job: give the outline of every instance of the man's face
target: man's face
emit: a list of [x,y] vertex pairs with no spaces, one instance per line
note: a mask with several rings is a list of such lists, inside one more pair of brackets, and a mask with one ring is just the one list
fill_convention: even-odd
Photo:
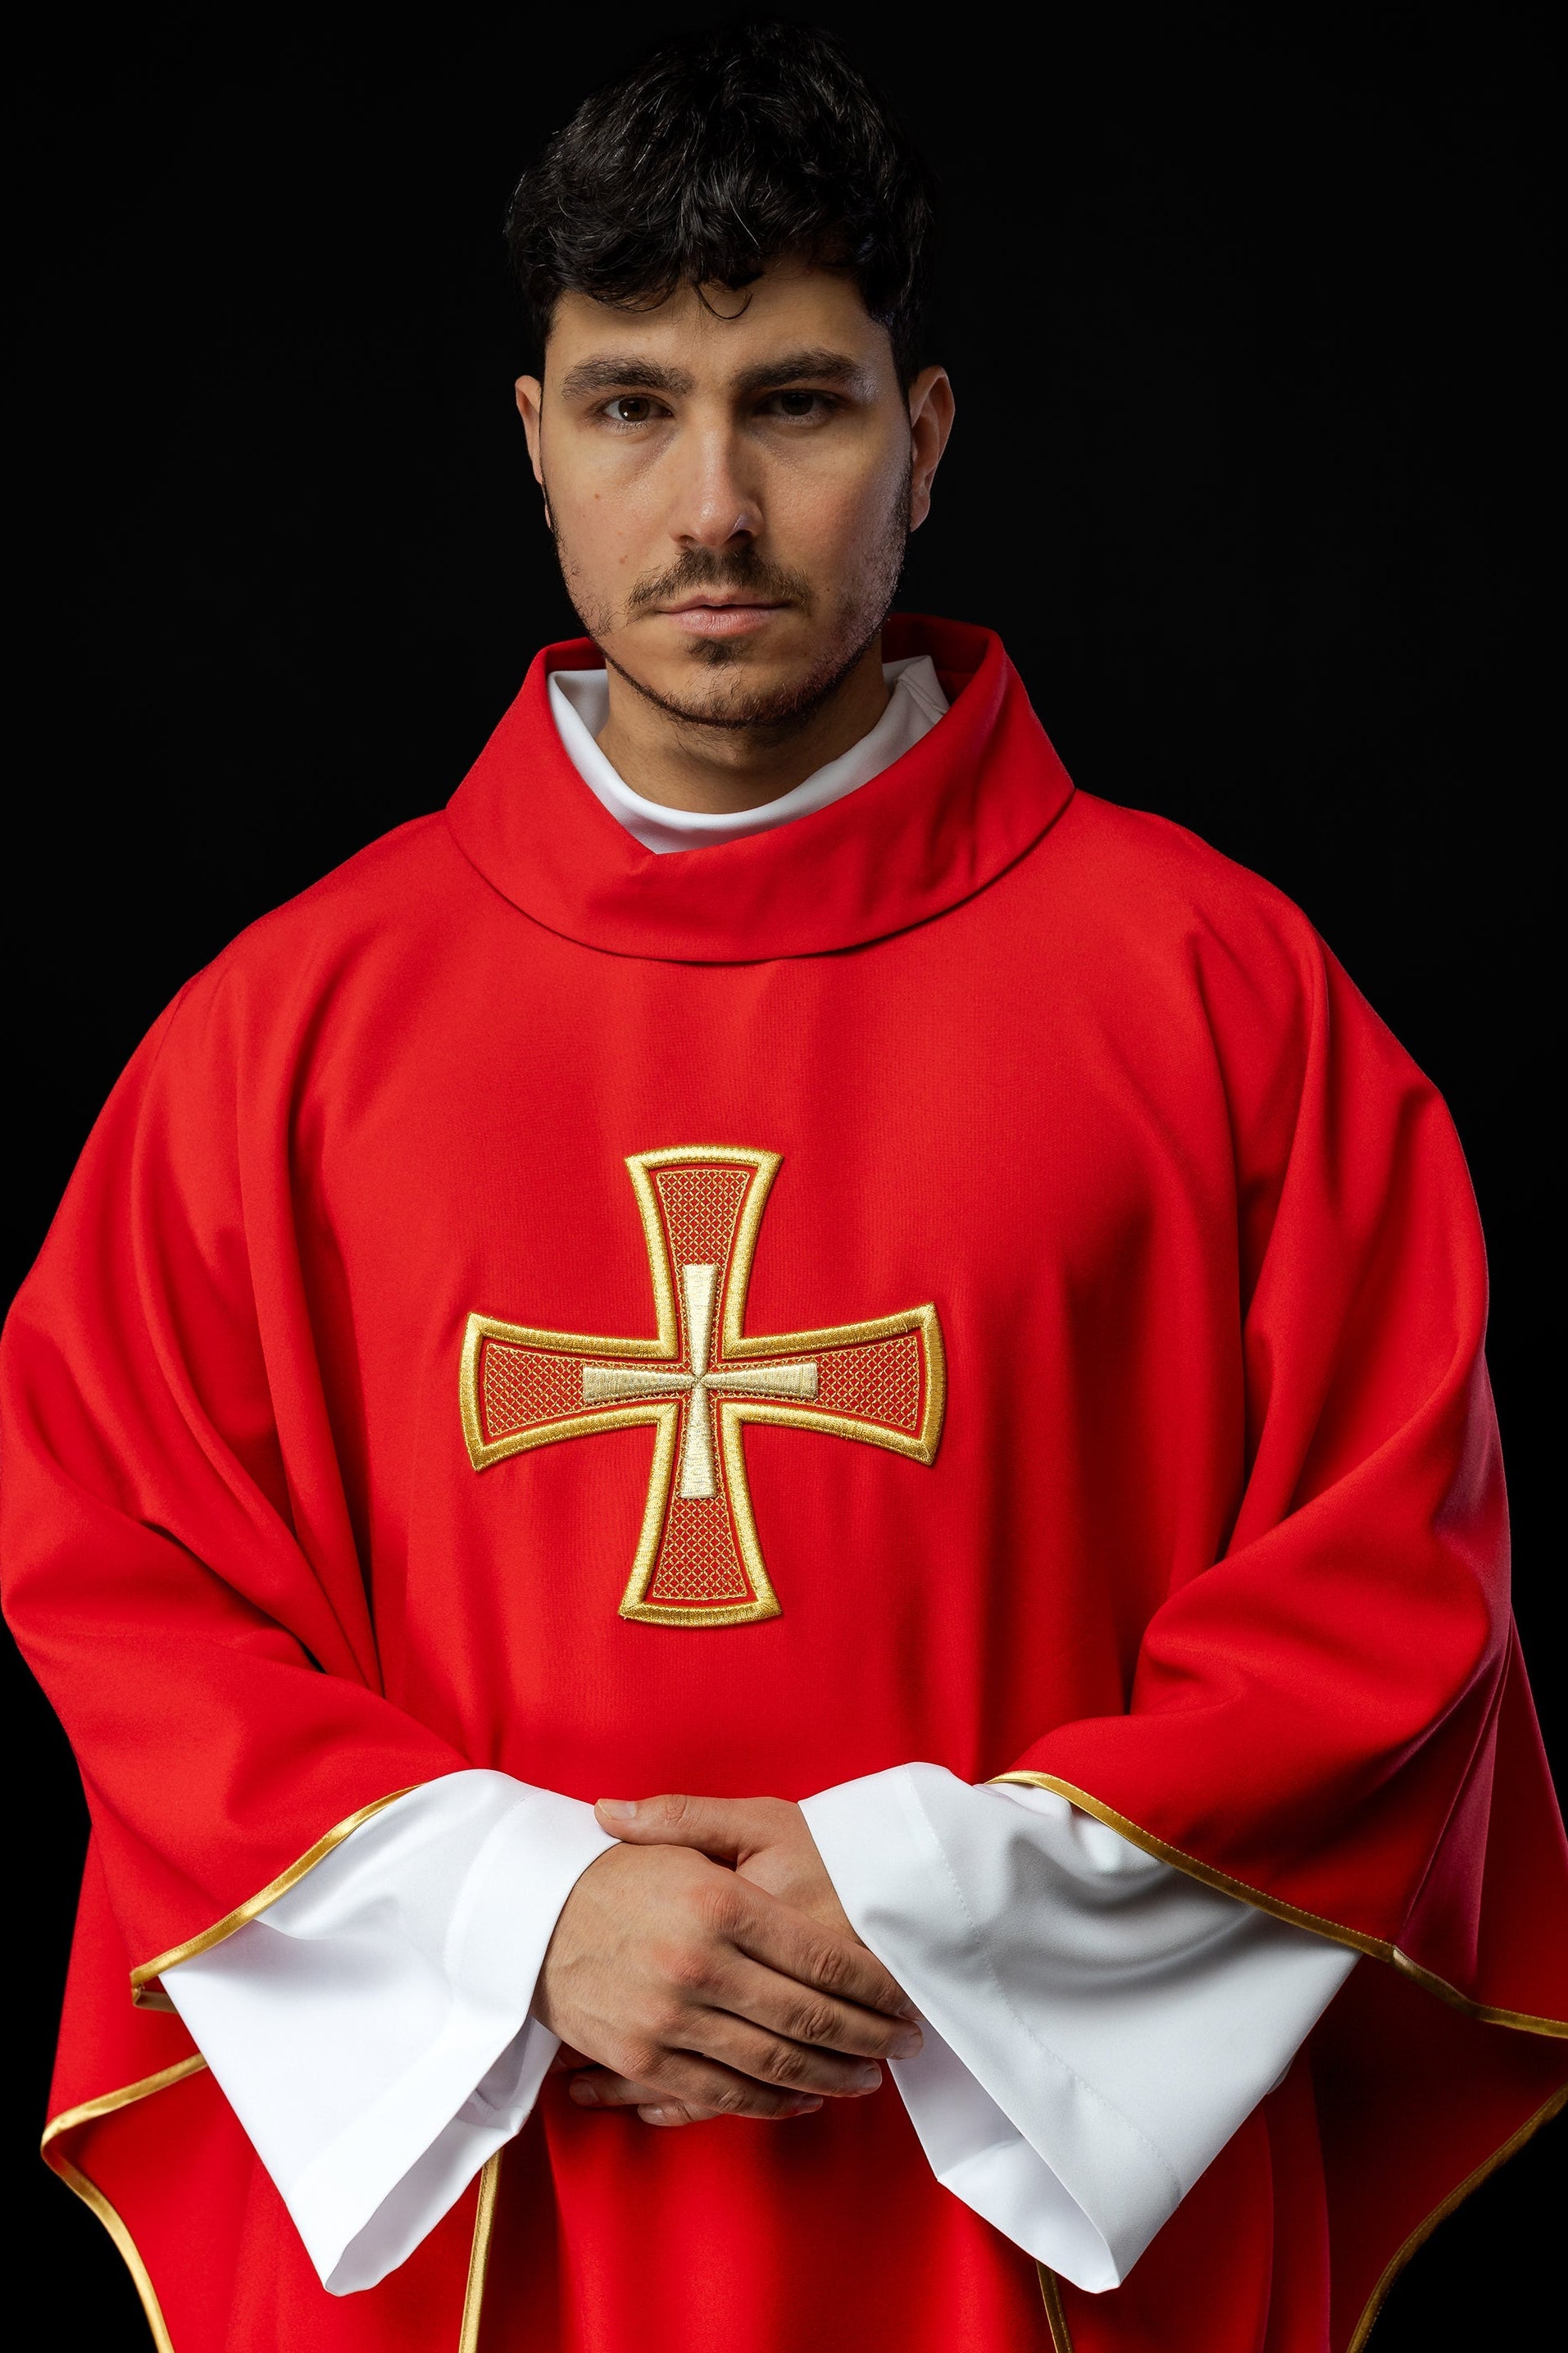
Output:
[[928,369],[908,395],[900,384],[887,332],[868,314],[850,279],[786,261],[740,293],[685,287],[655,310],[626,310],[568,292],[552,318],[543,380],[521,378],[517,393],[571,599],[608,662],[671,713],[707,724],[786,727],[819,706],[875,637],[894,595],[908,531],[923,519],[952,406],[944,374]]

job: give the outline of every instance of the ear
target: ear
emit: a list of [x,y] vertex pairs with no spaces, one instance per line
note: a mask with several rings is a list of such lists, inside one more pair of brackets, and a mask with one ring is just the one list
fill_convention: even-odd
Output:
[[911,446],[911,457],[910,530],[918,529],[930,512],[932,482],[952,430],[956,405],[946,370],[933,365],[921,372],[910,387],[909,397]]
[[542,490],[542,384],[539,378],[524,375],[516,380],[514,389],[516,405],[524,427],[531,468],[536,480]]

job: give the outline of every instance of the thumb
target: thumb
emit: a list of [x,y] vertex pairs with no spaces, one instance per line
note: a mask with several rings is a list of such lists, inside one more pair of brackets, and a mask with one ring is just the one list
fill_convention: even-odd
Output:
[[622,1842],[643,1844],[680,1844],[731,1864],[760,1843],[750,1810],[744,1802],[665,1793],[641,1801],[600,1799],[595,1808],[602,1827]]

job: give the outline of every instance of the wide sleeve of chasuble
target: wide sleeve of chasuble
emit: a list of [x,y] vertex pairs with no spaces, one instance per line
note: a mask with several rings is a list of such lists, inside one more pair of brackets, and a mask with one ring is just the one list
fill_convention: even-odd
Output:
[[[9,1320],[4,1348],[4,1500],[7,1616],[75,1746],[93,1826],[72,1978],[104,1991],[69,2010],[53,2094],[50,2158],[68,2173],[83,2133],[92,2141],[88,2179],[113,2179],[121,2119],[137,2119],[136,2179],[207,2164],[184,2192],[187,2211],[222,2189],[222,2163],[203,2157],[203,2133],[220,2128],[187,2078],[203,2065],[159,1981],[187,1955],[226,1951],[251,1915],[372,1826],[400,1792],[457,1775],[463,1785],[497,1782],[384,1696],[359,1556],[314,1356],[291,1229],[285,1137],[254,1109],[238,1113],[229,1006],[210,981],[187,993],[140,1050],[100,1120],[41,1258]],[[405,2110],[405,2133],[427,2142],[517,2035],[532,1979],[511,1992],[475,1979],[458,2084],[436,2082]],[[418,2084],[417,1942],[394,1924],[378,1968],[391,1988],[378,2063]],[[603,1844],[586,1807],[586,1835],[567,1831],[567,1881]],[[327,2199],[320,2234],[344,2243],[365,2220]],[[489,2150],[447,2147],[450,2200]],[[517,1803],[490,1804],[483,1827],[517,1848]],[[177,2246],[164,2256],[163,2280],[191,2272]],[[285,2183],[291,2149],[268,2151]]]
[[1142,1632],[1126,1713],[1060,1723],[999,1768],[998,1779],[1058,1795],[1181,1872],[1376,1962],[1357,1968],[1308,2045],[1322,2116],[1326,2197],[1335,2247],[1334,2343],[1351,2341],[1400,2264],[1453,2201],[1562,2105],[1568,2014],[1568,1854],[1510,1611],[1507,1511],[1494,1410],[1483,1355],[1488,1285],[1477,1205],[1446,1105],[1304,923],[1294,937],[1298,1011],[1292,1038],[1263,975],[1212,939],[1201,950],[1204,988],[1230,1096],[1240,1217],[1246,1474],[1220,1559],[1176,1578]]
[[229,1005],[210,979],[189,989],[144,1042],[102,1113],[47,1243],[5,1328],[4,1396],[6,1614],[71,1739],[83,1775],[99,1865],[144,2000],[159,1999],[148,1966],[236,1924],[229,1916],[399,1791],[463,1767],[468,1761],[384,1698],[353,1528],[318,1372],[292,1229],[284,1124],[239,1107]]
[[[77,1950],[124,1989],[99,2051],[68,2034],[57,2074],[49,2156],[70,2172],[73,2120],[102,2129],[93,2111],[210,2064],[287,2204],[324,2282],[359,2287],[402,2260],[527,2114],[556,2041],[525,2019],[544,1944],[574,1877],[608,1843],[587,1805],[482,1771],[384,1696],[359,1555],[316,1364],[292,1230],[285,1137],[255,1072],[242,1114],[236,1072],[244,1016],[211,981],[188,989],[146,1039],[104,1110],[4,1340],[6,1613],[74,1744],[91,1814],[92,1841]],[[399,1795],[447,1793],[411,1835]],[[194,1961],[201,1978],[176,2007],[162,1979]],[[272,1962],[264,2000],[249,1992],[260,1960]]]
[[1007,1763],[1006,1776],[1050,1788],[1215,1883],[1386,1959],[1394,1947],[1464,1999],[1551,2019],[1563,2012],[1568,1934],[1512,1942],[1507,1979],[1493,1978],[1482,1910],[1513,1900],[1495,1873],[1516,1813],[1546,1834],[1542,1854],[1556,1859],[1563,1845],[1510,1617],[1507,1510],[1494,1410],[1483,1358],[1488,1283],[1479,1217],[1458,1143],[1442,1100],[1303,924],[1295,1037],[1271,1040],[1235,961],[1216,954],[1204,977],[1231,1102],[1240,1206],[1246,1474],[1221,1558],[1176,1582],[1142,1632],[1127,1713],[1062,1725]]

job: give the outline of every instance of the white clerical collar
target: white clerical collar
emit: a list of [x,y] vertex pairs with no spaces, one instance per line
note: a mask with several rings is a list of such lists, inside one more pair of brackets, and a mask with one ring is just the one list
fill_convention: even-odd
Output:
[[649,802],[626,785],[595,741],[608,717],[607,675],[603,669],[552,671],[549,681],[551,709],[563,745],[583,780],[604,807],[647,849],[660,854],[702,846],[715,846],[782,826],[845,797],[893,764],[923,737],[947,712],[948,703],[930,656],[918,656],[882,665],[890,700],[879,721],[859,742],[779,798],[755,809],[722,814],[690,812]]

